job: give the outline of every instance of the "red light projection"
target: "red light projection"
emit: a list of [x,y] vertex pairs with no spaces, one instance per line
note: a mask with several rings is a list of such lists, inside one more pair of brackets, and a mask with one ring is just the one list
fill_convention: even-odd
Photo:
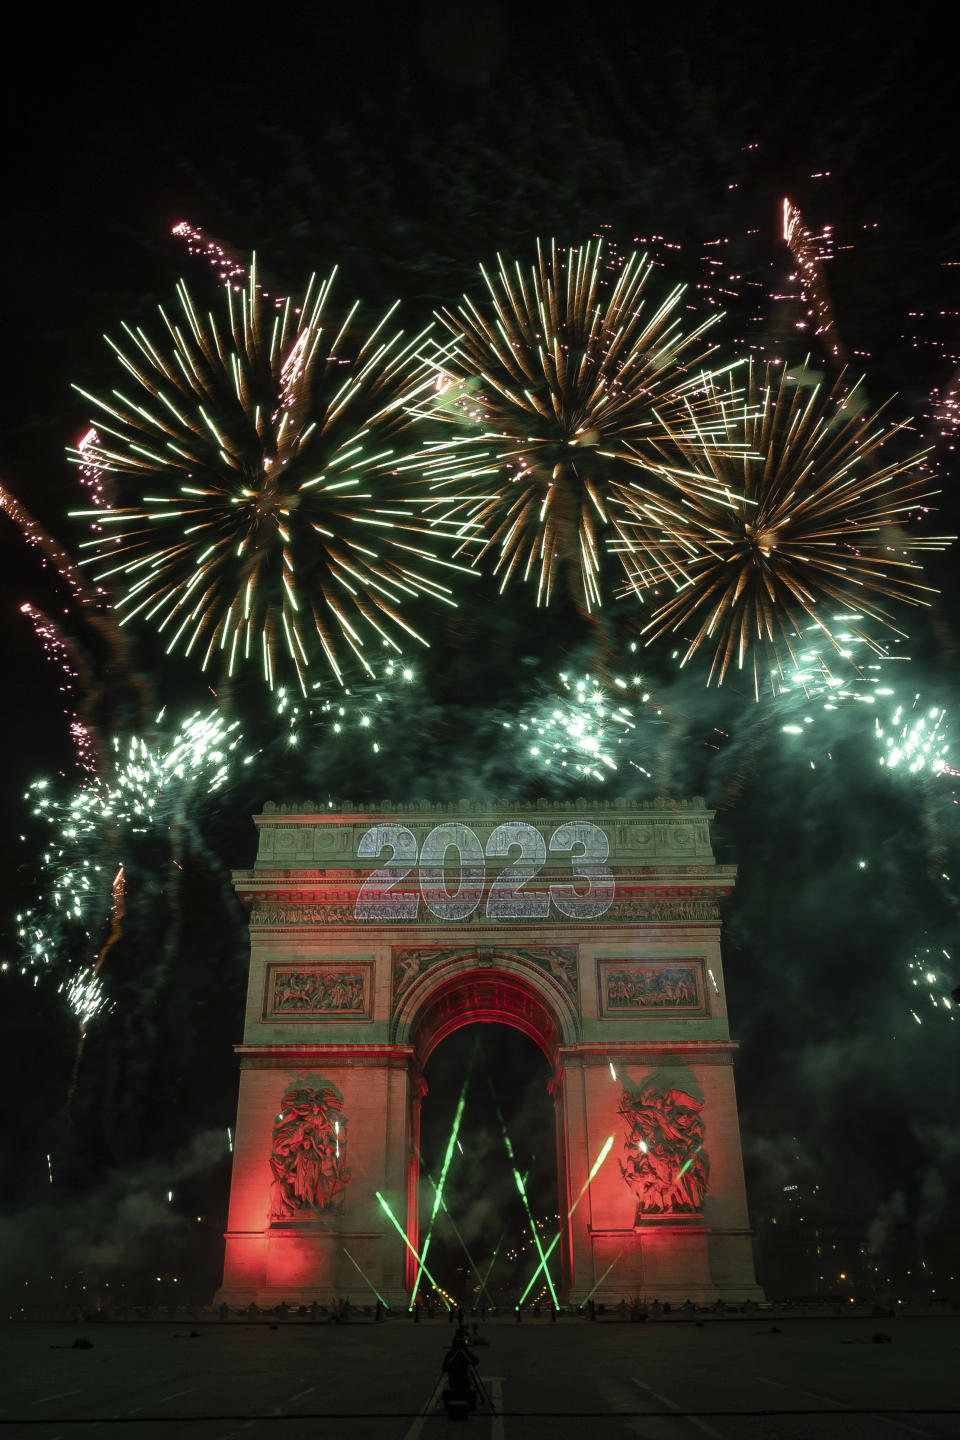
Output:
[[627,1122],[626,1163],[621,1162],[622,1177],[638,1196],[638,1216],[673,1213],[688,1214],[701,1211],[707,1188],[709,1161],[704,1151],[705,1127],[701,1114],[702,1102],[683,1091],[672,1088],[659,1093],[651,1086],[645,1086],[637,1096],[624,1091],[619,1104],[619,1112]]
[[499,1022],[519,1030],[535,1042],[551,1064],[555,1065],[561,1038],[559,1026],[554,1014],[534,988],[516,975],[490,969],[452,976],[436,988],[419,1014],[413,1039],[418,1065],[422,1067],[435,1047],[445,1038],[465,1024]]
[[[753,1271],[720,947],[720,903],[733,887],[734,870],[716,864],[710,844],[710,814],[701,800],[629,802],[619,797],[607,805],[541,801],[515,809],[497,801],[269,804],[260,816],[256,865],[235,875],[236,891],[250,908],[250,968],[222,1298],[232,1305],[329,1304],[331,1295],[405,1310],[424,1275],[434,1214],[421,1215],[420,1130],[425,1068],[436,1046],[465,1026],[503,1024],[529,1037],[548,1061],[557,1172],[557,1216],[515,1298],[522,1305],[551,1284],[561,1304],[612,1303],[635,1294],[673,1301],[760,1298]],[[351,1117],[348,1169],[344,1117]],[[438,1287],[457,1283],[437,1270]]]
[[291,1086],[285,1091],[273,1129],[270,1165],[273,1176],[271,1216],[285,1220],[305,1211],[325,1210],[338,1203],[350,1173],[345,1161],[346,1123],[336,1112],[342,1111],[342,1101],[332,1089]]

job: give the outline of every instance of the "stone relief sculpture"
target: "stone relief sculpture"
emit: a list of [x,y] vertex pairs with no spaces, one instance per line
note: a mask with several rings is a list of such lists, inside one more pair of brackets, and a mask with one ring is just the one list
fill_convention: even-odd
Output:
[[341,1118],[342,1100],[332,1089],[295,1084],[286,1089],[273,1128],[270,1164],[273,1175],[271,1218],[285,1219],[311,1212],[328,1210],[339,1202],[350,1173],[345,1160],[346,1142],[346,1121]]
[[407,988],[428,968],[445,961],[458,959],[470,953],[461,947],[404,947],[394,949],[393,954],[394,978],[394,999],[398,999]]
[[620,1162],[623,1178],[638,1196],[638,1218],[654,1215],[695,1213],[701,1211],[708,1184],[709,1160],[704,1152],[705,1128],[701,1113],[703,1103],[684,1091],[672,1088],[661,1092],[648,1085],[637,1094],[623,1093],[618,1108],[626,1123],[625,1160]]
[[574,999],[577,993],[578,979],[577,946],[558,945],[539,948],[494,947],[480,951],[461,947],[396,947],[393,951],[394,983],[394,1001],[398,1000],[415,980],[428,969],[444,961],[476,957],[481,965],[494,965],[504,960],[518,960],[547,971]]
[[277,969],[272,971],[272,991],[270,996],[269,1013],[274,1014],[293,1012],[311,1014],[333,1013],[362,1015],[365,1011],[364,971],[360,970],[352,971],[335,971],[329,968]]
[[684,1009],[696,1008],[700,1003],[697,964],[669,966],[659,965],[653,966],[631,965],[607,969],[605,975],[605,1006],[609,1010]]
[[551,946],[541,952],[522,951],[518,954],[535,958],[538,963],[545,963],[551,974],[568,992],[572,997],[577,995],[578,981],[577,947],[573,946]]

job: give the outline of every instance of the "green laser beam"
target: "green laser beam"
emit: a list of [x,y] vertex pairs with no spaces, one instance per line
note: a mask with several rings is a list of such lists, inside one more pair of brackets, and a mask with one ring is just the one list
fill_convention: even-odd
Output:
[[[414,1256],[430,1282],[438,1292],[443,1293],[432,1275],[423,1263],[419,1254],[409,1239],[381,1192],[375,1191],[376,1198],[408,1248]],[[448,1303],[447,1308],[451,1309]]]
[[614,1142],[614,1136],[610,1135],[605,1142],[585,1182],[568,1212],[568,1218],[573,1214],[584,1194],[609,1154]]
[[[486,1282],[489,1278],[493,1268],[499,1250],[505,1236],[504,1231],[499,1238],[488,1266],[484,1277],[482,1283],[484,1289],[486,1292]],[[493,1308],[497,1308],[494,1302],[491,1301]]]
[[590,1299],[603,1281],[621,1257],[622,1250],[610,1264],[597,1281],[581,1303],[580,1308],[587,1304]]
[[[571,1218],[591,1183],[609,1154],[614,1142],[614,1136],[610,1135],[606,1140],[596,1160],[578,1194],[568,1211],[567,1220]],[[522,1304],[544,1266],[545,1260],[542,1260],[532,1277],[518,1304],[518,1309]],[[548,1248],[545,1259],[549,1258],[560,1239],[559,1231]]]
[[[524,1180],[514,1165],[513,1172],[515,1182],[524,1204],[530,1227],[541,1261],[536,1273],[539,1274],[541,1269],[544,1271],[551,1294],[554,1306],[557,1307],[557,1298],[547,1264],[548,1255],[545,1255],[540,1239],[529,1205],[526,1193]],[[513,1159],[513,1150],[498,1107],[497,1112],[510,1158]]]
[[423,1259],[420,1264],[411,1296],[410,1305],[414,1304],[425,1268],[424,1262],[430,1246],[437,1214],[441,1202],[443,1189],[457,1137],[463,1113],[476,1050],[475,1046],[461,1092],[440,1175],[439,1186],[435,1186],[435,1196],[428,1231],[423,1250]]
[[[468,1247],[445,1201],[441,1199],[440,1206],[447,1218],[462,1248],[470,1266],[478,1281],[480,1287],[487,1296],[491,1306],[495,1305],[486,1288],[485,1280],[481,1276]],[[424,1172],[431,1185],[437,1190],[437,1184],[429,1173]]]
[[365,1272],[345,1245],[342,1245],[344,1252],[351,1261],[369,1287],[387,1311],[390,1307],[384,1298],[369,1279]]
[[549,1258],[559,1241],[560,1237],[559,1233],[551,1242],[533,1276],[529,1282],[516,1307],[517,1309],[521,1308],[527,1296],[532,1288],[544,1265]]
[[526,1211],[531,1231],[539,1254],[541,1258],[541,1268],[544,1272],[550,1291],[552,1300],[555,1307],[557,1306],[557,1299],[551,1276],[547,1264],[547,1257],[544,1253],[538,1232],[530,1210],[523,1181],[518,1170],[514,1167],[513,1174]]
[[488,1082],[508,1155],[511,1162],[514,1179],[525,1209],[536,1247],[541,1259],[540,1268],[544,1270],[554,1306],[557,1307],[557,1298],[540,1239],[530,1208],[523,1179],[516,1167],[514,1152],[493,1087],[492,1081],[488,1075]]
[[678,1174],[678,1180],[690,1168],[697,1154],[699,1154],[703,1147],[701,1143],[694,1151],[681,1168]]

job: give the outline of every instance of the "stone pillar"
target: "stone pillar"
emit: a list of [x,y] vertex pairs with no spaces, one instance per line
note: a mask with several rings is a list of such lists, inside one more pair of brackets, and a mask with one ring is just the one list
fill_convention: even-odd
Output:
[[[754,1278],[731,1061],[733,1046],[729,1044],[693,1044],[618,1046],[616,1062],[590,1045],[564,1047],[561,1057],[566,1075],[568,1147],[583,1174],[573,1184],[574,1202],[609,1136],[614,1139],[609,1153],[572,1215],[575,1277],[570,1300],[580,1304],[592,1291],[595,1301],[610,1304],[635,1297],[680,1303],[689,1298],[699,1304],[763,1298]],[[620,1109],[623,1093],[636,1096],[649,1084],[662,1093],[674,1091],[696,1098],[705,1131],[702,1148],[708,1160],[708,1183],[702,1202],[696,1212],[645,1210],[625,1176],[629,1169],[628,1124]]]
[[419,1251],[420,1142],[422,1103],[430,1087],[419,1073],[413,1076],[410,1087],[409,1145],[407,1191],[406,1232],[412,1250],[406,1249],[404,1281],[407,1292],[412,1293],[416,1281],[417,1263],[413,1251]]
[[548,1088],[554,1103],[557,1164],[557,1187],[560,1267],[560,1278],[559,1291],[561,1303],[568,1303],[573,1274],[570,1216],[570,1191],[569,1168],[566,1138],[564,1079],[563,1070],[558,1068],[549,1082]]
[[[241,1046],[242,1070],[223,1284],[216,1303],[248,1304],[251,1299],[266,1309],[278,1304],[328,1304],[346,1298],[356,1305],[376,1304],[377,1291],[393,1309],[403,1307],[406,1297],[406,1246],[382,1211],[376,1192],[382,1193],[403,1226],[409,1181],[410,1052],[381,1047],[310,1050]],[[331,1087],[342,1096],[345,1137],[344,1156],[350,1171],[342,1197],[327,1210],[302,1206],[290,1217],[276,1215],[271,1157],[275,1122],[288,1085],[318,1088]]]

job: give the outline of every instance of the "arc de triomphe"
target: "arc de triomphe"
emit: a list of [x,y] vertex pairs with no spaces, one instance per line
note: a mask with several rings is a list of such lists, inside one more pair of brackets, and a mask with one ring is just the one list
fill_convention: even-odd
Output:
[[[463,1025],[500,1021],[529,1035],[549,1059],[555,1108],[560,1230],[554,1273],[562,1299],[576,1303],[594,1289],[600,1302],[641,1295],[666,1301],[761,1298],[754,1276],[720,945],[719,903],[732,889],[736,869],[714,863],[708,812],[697,799],[685,802],[489,804],[265,805],[254,868],[233,874],[236,890],[250,912],[250,965],[222,1298],[234,1304],[327,1301],[332,1293],[364,1304],[373,1298],[360,1272],[395,1309],[407,1304],[417,1270],[420,1115],[424,1066],[434,1046]],[[393,1225],[382,1202],[391,1208],[409,1244]]]

